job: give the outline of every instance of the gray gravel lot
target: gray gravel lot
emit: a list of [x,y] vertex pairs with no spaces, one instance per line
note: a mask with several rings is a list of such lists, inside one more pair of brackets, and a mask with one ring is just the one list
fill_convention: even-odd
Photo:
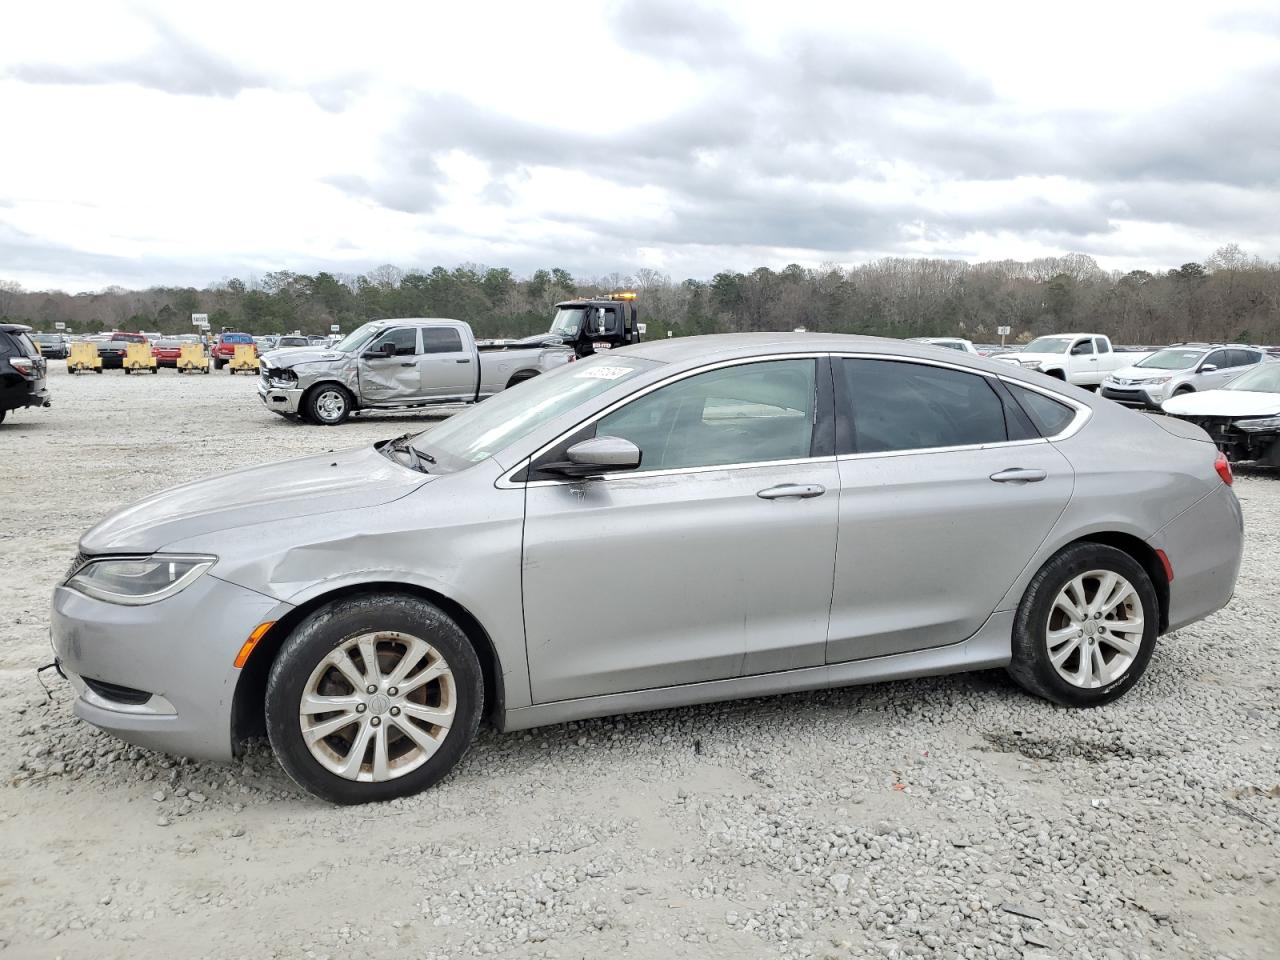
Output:
[[1280,477],[1252,472],[1236,480],[1248,524],[1245,562],[1234,603],[1211,619],[1163,640],[1142,683],[1118,705],[1074,713],[1025,697],[997,673],[887,684],[607,719],[507,735],[485,730],[457,772],[428,794],[376,807],[329,808],[294,789],[262,744],[233,765],[182,762],[122,745],[70,717],[68,686],[54,679],[48,701],[32,670],[49,659],[46,602],[82,531],[111,509],[171,484],[239,466],[392,436],[425,418],[382,417],[327,430],[286,423],[261,409],[249,376],[69,376],[55,363],[52,410],[17,413],[0,428],[0,701],[9,720],[0,729],[0,953],[7,957],[562,957],[927,957],[1280,958],[1280,646],[1277,642]]

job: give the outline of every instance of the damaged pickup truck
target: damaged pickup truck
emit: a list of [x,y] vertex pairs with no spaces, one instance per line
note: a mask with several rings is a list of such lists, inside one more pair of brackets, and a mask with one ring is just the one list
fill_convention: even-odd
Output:
[[259,395],[266,408],[285,417],[298,417],[319,425],[339,425],[358,410],[391,410],[441,404],[474,403],[574,359],[574,350],[559,343],[522,348],[479,350],[469,324],[451,319],[400,318],[376,320],[363,325],[330,348],[305,347],[272,351],[261,356]]

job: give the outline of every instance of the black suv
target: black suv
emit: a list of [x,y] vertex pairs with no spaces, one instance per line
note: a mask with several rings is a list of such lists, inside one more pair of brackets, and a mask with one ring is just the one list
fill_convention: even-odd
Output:
[[30,337],[31,328],[23,325],[0,323],[0,423],[10,410],[31,406],[50,406],[49,393],[46,384],[46,362]]
[[47,359],[67,359],[69,351],[68,337],[59,333],[36,333],[31,337],[39,347],[42,355]]

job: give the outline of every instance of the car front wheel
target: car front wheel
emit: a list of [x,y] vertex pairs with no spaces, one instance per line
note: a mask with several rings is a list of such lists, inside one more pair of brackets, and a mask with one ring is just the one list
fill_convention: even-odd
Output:
[[335,384],[326,384],[313,389],[306,398],[304,405],[307,417],[311,422],[322,425],[339,425],[349,417],[352,406],[350,394],[342,387]]
[[1012,640],[1012,660],[1008,670],[1015,681],[1029,692],[1066,706],[1085,707],[1110,703],[1124,694],[1144,673],[1157,640],[1159,617],[1158,599],[1148,573],[1133,557],[1115,547],[1094,543],[1077,543],[1066,548],[1046,563],[1031,581],[1017,611]]
[[419,792],[435,784],[453,768],[473,740],[483,707],[483,683],[478,657],[462,629],[438,607],[414,597],[382,593],[338,601],[312,613],[289,635],[269,673],[265,709],[266,726],[271,746],[286,773],[303,788],[331,802],[347,804],[387,800]]

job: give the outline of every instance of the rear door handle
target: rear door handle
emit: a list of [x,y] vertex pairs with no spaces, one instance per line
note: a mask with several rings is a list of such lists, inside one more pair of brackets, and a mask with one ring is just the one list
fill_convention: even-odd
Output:
[[992,481],[1004,483],[1023,483],[1043,481],[1047,476],[1047,471],[1040,469],[1016,468],[1009,468],[990,475]]
[[465,358],[463,359],[459,359],[455,360],[456,363],[461,364],[468,364],[471,362],[469,358]]
[[402,362],[399,366],[406,367],[412,367],[416,366],[416,362]]
[[757,496],[763,499],[771,500],[782,499],[804,499],[818,497],[825,493],[825,487],[819,484],[783,484],[768,488],[758,492]]

